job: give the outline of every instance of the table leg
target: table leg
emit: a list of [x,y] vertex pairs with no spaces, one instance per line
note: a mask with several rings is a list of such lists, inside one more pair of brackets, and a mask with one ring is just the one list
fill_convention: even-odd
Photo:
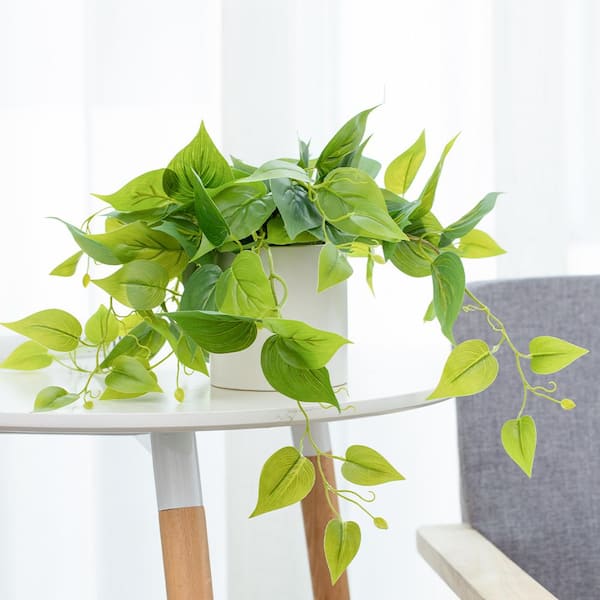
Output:
[[[313,464],[317,473],[316,481],[314,487],[302,502],[302,509],[314,600],[349,600],[350,596],[347,575],[343,574],[333,587],[331,581],[324,553],[323,540],[325,528],[330,519],[335,517],[325,497],[326,493],[319,473],[318,460],[311,445],[305,439],[304,446],[304,454]],[[331,443],[328,424],[318,422],[311,425],[311,433],[320,449],[325,452],[331,453]],[[335,477],[333,459],[321,457],[321,466],[329,482],[335,486]],[[304,425],[292,426],[293,441],[297,445],[304,432]],[[338,510],[338,501],[337,496],[330,495],[331,502]]]
[[195,436],[194,432],[178,432],[174,433],[151,433],[151,443],[158,507],[167,596],[168,600],[212,600],[213,596],[206,524],[199,473]]

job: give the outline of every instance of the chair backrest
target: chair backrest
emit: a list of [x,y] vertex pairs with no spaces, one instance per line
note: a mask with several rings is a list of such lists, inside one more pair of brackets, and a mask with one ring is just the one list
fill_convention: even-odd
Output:
[[[558,398],[573,398],[578,404],[574,410],[565,413],[556,403],[530,396],[525,414],[533,416],[537,425],[538,441],[532,479],[528,478],[505,454],[500,441],[500,428],[505,421],[516,417],[522,400],[522,389],[511,352],[505,343],[498,353],[500,372],[494,385],[478,396],[457,399],[463,519],[483,534],[546,588],[562,600],[599,600],[600,591],[600,276],[576,276],[487,282],[471,285],[473,291],[505,324],[510,336],[521,351],[528,352],[529,339],[539,335],[553,335],[588,348],[591,352],[554,376],[531,376],[532,384],[543,384],[554,378],[559,383]],[[498,341],[498,334],[491,334],[482,313],[461,314],[455,329],[457,342],[480,337],[493,344]]]

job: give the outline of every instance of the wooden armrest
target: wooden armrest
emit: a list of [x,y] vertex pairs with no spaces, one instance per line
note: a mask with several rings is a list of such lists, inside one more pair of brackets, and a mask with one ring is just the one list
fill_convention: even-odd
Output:
[[421,527],[417,532],[417,549],[424,559],[462,600],[559,600],[549,592],[478,532],[466,524]]

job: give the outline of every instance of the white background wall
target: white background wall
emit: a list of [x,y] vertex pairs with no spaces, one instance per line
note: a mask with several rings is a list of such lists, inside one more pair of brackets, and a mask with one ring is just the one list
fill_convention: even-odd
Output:
[[[298,133],[320,148],[340,123],[359,110],[384,102],[370,119],[370,154],[388,161],[427,128],[431,169],[446,140],[462,130],[439,187],[439,216],[447,222],[460,215],[490,190],[503,190],[495,221],[487,219],[486,227],[510,253],[496,262],[502,276],[597,271],[599,248],[596,232],[598,206],[594,175],[598,167],[600,45],[594,37],[600,23],[599,9],[593,0],[486,0],[360,1],[193,0],[55,0],[6,1],[0,4],[0,159],[4,210],[0,222],[0,320],[7,321],[48,306],[62,306],[83,317],[96,299],[76,281],[50,279],[46,272],[75,250],[63,228],[43,217],[55,214],[77,224],[94,206],[88,192],[108,193],[139,172],[162,166],[192,136],[201,118],[224,150],[252,161],[293,152]],[[0,440],[0,598],[15,599],[107,600],[164,598],[150,459],[143,447],[133,438],[61,438],[2,436]],[[421,523],[459,520],[458,483],[453,407],[448,402],[422,411],[335,425],[334,444],[340,448],[357,441],[377,446],[409,478],[380,492],[378,506],[392,526],[389,532],[372,531],[365,523],[362,551],[349,572],[354,600],[441,599],[453,597],[415,554],[414,531]],[[305,599],[311,596],[298,511],[295,507],[249,522],[260,467],[269,454],[290,439],[285,429],[197,436],[208,512],[217,600]],[[446,347],[435,327],[419,322],[432,292],[424,282],[409,280],[386,268],[376,271],[376,301],[358,278],[351,285],[351,337],[355,342],[397,355],[398,373],[420,371],[424,381],[435,383]],[[494,277],[495,263],[470,265],[470,278]]]

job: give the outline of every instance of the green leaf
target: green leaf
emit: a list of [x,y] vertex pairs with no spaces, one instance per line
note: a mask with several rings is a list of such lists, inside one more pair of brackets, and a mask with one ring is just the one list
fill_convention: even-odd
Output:
[[149,310],[159,305],[164,301],[166,288],[169,280],[167,271],[157,263],[145,260],[136,260],[126,264],[120,269],[108,277],[91,281],[123,305],[139,310]]
[[56,219],[65,225],[68,229],[76,243],[78,244],[82,251],[94,260],[101,263],[109,265],[117,265],[123,262],[115,255],[113,251],[102,243],[95,240],[93,236],[84,232],[76,227],[60,219]]
[[227,353],[240,351],[250,346],[256,338],[257,332],[257,326],[253,319],[228,315],[207,311],[194,310],[196,311],[181,311],[168,313],[168,317],[172,318],[191,339],[209,352],[216,353]]
[[64,388],[56,386],[48,386],[40,391],[37,395],[34,404],[34,412],[43,412],[58,409],[73,403],[79,398],[79,394],[70,393]]
[[216,284],[216,302],[219,310],[224,313],[245,316],[259,319],[268,316],[275,316],[277,312],[276,303],[269,280],[264,270],[261,258],[253,251],[242,251],[235,258],[230,268],[224,271]]
[[422,243],[414,241],[403,241],[396,244],[395,248],[391,256],[391,261],[394,266],[404,273],[412,277],[425,277],[431,275],[432,265],[437,255],[434,249]]
[[366,157],[361,157],[359,161],[358,160],[357,168],[364,172],[372,178],[375,179],[379,173],[381,169],[381,163],[373,159]]
[[536,448],[537,438],[536,428],[534,420],[531,416],[526,415],[516,419],[509,420],[502,425],[501,434],[502,445],[509,456],[523,471],[529,477],[531,477]]
[[59,309],[47,309],[33,314],[21,320],[9,323],[0,323],[2,325],[15,332],[31,339],[48,348],[56,351],[67,352],[74,350],[78,347],[82,330],[81,325],[77,319],[67,312]]
[[332,244],[326,243],[322,248],[319,254],[318,265],[318,293],[341,282],[349,278],[353,274],[353,269],[348,260],[345,254],[340,251]]
[[303,187],[293,183],[290,179],[275,179],[271,181],[271,187],[274,203],[279,211],[283,219],[286,231],[292,240],[296,238],[300,233],[319,227],[322,223],[322,217],[318,210],[308,197],[308,191]]
[[108,195],[92,194],[96,197],[110,204],[117,210],[126,212],[152,209],[159,208],[171,203],[171,200],[165,192],[163,188],[163,181],[164,169],[158,169],[143,174],[139,176],[127,183],[115,193]]
[[137,358],[122,355],[113,360],[111,366],[111,372],[106,376],[105,381],[107,387],[118,392],[140,395],[150,392],[163,392],[158,384],[155,377]]
[[310,151],[309,147],[311,142],[305,142],[300,139],[298,140],[299,146],[299,166],[305,169],[309,167],[310,161]]
[[339,408],[338,402],[332,387],[328,370],[324,367],[318,369],[296,368],[286,361],[280,347],[281,336],[273,335],[266,340],[263,346],[261,354],[261,366],[266,379],[275,390],[295,400],[306,402],[315,402],[329,404]]
[[168,196],[177,200],[188,202],[195,199],[195,184],[197,175],[201,180],[204,188],[216,188],[234,179],[230,168],[225,159],[217,149],[206,130],[202,121],[198,135],[172,159],[164,173],[163,180],[164,189]]
[[436,317],[435,309],[433,301],[431,301],[427,308],[424,316],[423,319],[426,322],[433,321]]
[[472,259],[477,258],[486,258],[500,255],[507,252],[499,246],[488,234],[480,230],[475,229],[460,238],[458,249],[459,256]]
[[539,336],[531,340],[529,346],[529,351],[531,358],[530,368],[533,372],[539,374],[550,374],[561,370],[582,356],[588,353],[588,350],[559,338],[550,336]]
[[344,345],[351,342],[345,338],[335,333],[316,329],[300,321],[275,318],[265,318],[262,325],[278,336],[276,344],[278,351],[285,361],[294,367],[308,369],[318,369],[325,366],[338,350]]
[[180,300],[179,309],[183,311],[192,310],[216,310],[216,302],[215,295],[217,282],[222,273],[221,269],[218,265],[208,264],[200,267],[192,273],[185,283],[184,291]]
[[426,155],[426,151],[425,132],[423,131],[413,145],[401,154],[391,162],[386,170],[384,178],[386,188],[398,194],[403,194],[408,190],[414,179]]
[[373,520],[374,525],[379,529],[387,530],[389,527],[387,522],[384,518],[380,517],[375,517]]
[[432,264],[431,271],[433,286],[433,298],[435,313],[441,325],[442,333],[454,344],[453,327],[462,307],[465,290],[465,275],[462,263],[459,257],[452,253],[443,253],[436,258]]
[[449,141],[445,147],[439,160],[432,174],[426,184],[418,200],[418,205],[412,215],[415,219],[423,216],[430,211],[433,205],[438,184],[442,169],[447,155],[452,148],[458,136],[458,135]]
[[208,375],[208,371],[204,355],[203,349],[187,335],[182,334],[177,344],[174,349],[176,355],[179,361],[185,366],[195,371]]
[[295,447],[284,447],[277,451],[265,462],[260,475],[258,497],[256,506],[250,517],[253,517],[294,504],[306,497],[313,487],[315,480],[315,469],[310,460],[300,454]]
[[463,342],[454,348],[448,358],[444,367],[441,378],[436,388],[427,399],[437,399],[472,395],[480,392],[487,388],[495,381],[499,368],[497,359],[492,355],[488,346],[484,341],[475,339]]
[[149,260],[157,263],[166,269],[170,276],[174,277],[180,274],[187,264],[187,258],[185,252],[175,238],[163,232],[151,228],[141,221],[137,221],[103,234],[84,234],[86,239],[100,244],[114,255],[120,263],[127,263],[137,260]]
[[142,322],[137,325],[117,343],[99,367],[103,369],[109,368],[116,358],[123,355],[138,357],[143,361],[147,361],[157,354],[163,346],[165,341],[164,337],[146,322]]
[[317,201],[326,219],[343,231],[360,236],[373,237],[379,240],[400,241],[408,238],[388,214],[382,192],[375,182],[366,174],[354,168],[345,167],[337,169],[329,174],[318,189],[317,196]]
[[61,263],[53,269],[50,273],[50,275],[64,277],[68,277],[72,276],[75,272],[80,259],[84,252],[79,251]]
[[318,158],[316,164],[320,179],[324,178],[328,173],[341,166],[344,166],[351,161],[353,153],[357,151],[360,145],[365,132],[366,125],[369,114],[375,108],[372,108],[359,113],[344,124],[336,133],[327,144]]
[[192,169],[192,179],[191,181],[194,193],[194,206],[200,229],[209,241],[216,247],[222,245],[228,237],[230,233],[229,227],[219,210],[206,191],[198,174]]
[[116,339],[119,334],[119,322],[112,311],[109,311],[103,304],[98,309],[87,322],[84,329],[86,337],[92,344],[97,345],[109,343]]
[[26,371],[46,368],[51,365],[54,359],[48,352],[47,348],[34,341],[27,341],[20,345],[0,364],[0,368]]
[[352,561],[356,555],[359,549],[361,541],[361,533],[359,525],[356,522],[350,521],[345,522],[338,519],[333,519],[326,525],[324,540],[324,547],[325,555],[331,579],[332,585],[335,584]]
[[119,400],[137,398],[145,394],[133,393],[126,393],[117,391],[110,388],[105,388],[98,400]]
[[369,486],[382,484],[390,481],[403,480],[404,478],[381,454],[369,447],[361,445],[353,445],[346,450],[345,461],[342,466],[342,474],[346,480],[357,485]]
[[496,201],[500,193],[495,192],[488,194],[472,209],[457,221],[443,230],[438,246],[443,247],[451,244],[454,240],[463,236],[470,232],[480,222],[482,218],[490,212],[495,206]]
[[285,228],[284,223],[280,215],[276,215],[267,222],[267,240],[270,245],[282,245],[305,244],[313,244],[319,241],[317,237],[308,232],[304,232],[297,235],[294,240],[290,238]]
[[238,181],[243,182],[256,182],[283,178],[287,178],[308,183],[310,183],[310,179],[305,170],[301,167],[293,163],[280,159],[276,159],[267,162],[256,169],[253,173]]
[[233,238],[239,240],[248,237],[263,225],[275,210],[275,204],[271,196],[267,194],[267,188],[263,182],[255,182],[241,183],[237,182],[220,190],[212,197],[213,201],[228,225]]

